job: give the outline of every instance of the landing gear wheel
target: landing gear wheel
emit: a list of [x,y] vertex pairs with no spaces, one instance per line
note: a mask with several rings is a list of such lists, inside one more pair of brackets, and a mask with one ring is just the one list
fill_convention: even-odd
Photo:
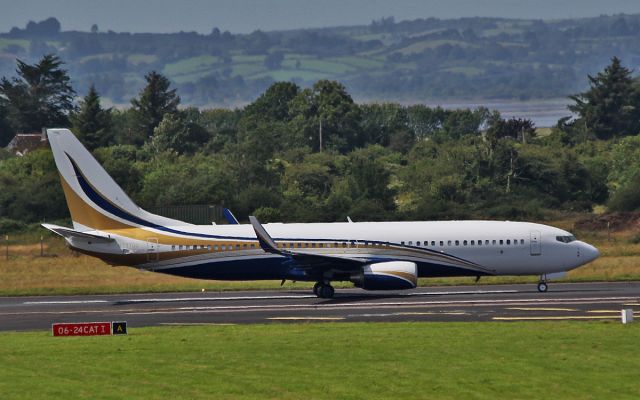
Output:
[[313,292],[316,296],[320,297],[320,288],[324,285],[320,282],[317,282],[313,287]]
[[543,293],[548,291],[548,286],[546,282],[539,282],[537,286],[538,291]]
[[329,285],[324,285],[324,284],[319,288],[318,293],[319,298],[324,298],[328,299],[333,298],[335,292],[333,287]]

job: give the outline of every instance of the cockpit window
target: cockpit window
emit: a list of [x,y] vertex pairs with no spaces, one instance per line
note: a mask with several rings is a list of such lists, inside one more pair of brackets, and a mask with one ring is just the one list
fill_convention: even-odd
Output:
[[577,239],[572,235],[568,235],[570,236],[556,236],[556,240],[560,242],[567,243],[569,243],[574,241]]

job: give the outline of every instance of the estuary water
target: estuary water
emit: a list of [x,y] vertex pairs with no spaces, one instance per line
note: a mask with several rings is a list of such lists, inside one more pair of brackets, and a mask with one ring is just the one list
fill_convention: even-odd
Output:
[[454,101],[433,102],[429,101],[422,103],[430,107],[440,106],[446,109],[450,109],[469,108],[473,109],[484,106],[492,110],[496,110],[500,112],[503,118],[527,118],[534,122],[536,127],[551,127],[555,126],[560,118],[574,116],[572,112],[567,109],[567,105],[571,102],[565,98],[557,99],[534,100],[526,101],[500,100]]

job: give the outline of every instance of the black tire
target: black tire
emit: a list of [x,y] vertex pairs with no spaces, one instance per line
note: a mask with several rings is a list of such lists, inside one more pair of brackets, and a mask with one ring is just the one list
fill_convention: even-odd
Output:
[[321,288],[323,284],[321,282],[317,282],[313,287],[313,292],[316,296],[320,297],[320,288]]
[[335,292],[333,287],[329,285],[322,285],[319,290],[319,297],[327,299],[333,298]]
[[539,282],[537,287],[538,291],[542,293],[547,292],[548,288],[548,286],[546,282]]

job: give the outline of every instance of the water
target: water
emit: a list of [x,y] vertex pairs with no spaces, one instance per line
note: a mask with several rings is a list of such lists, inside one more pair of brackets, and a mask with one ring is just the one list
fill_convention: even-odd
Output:
[[425,105],[432,107],[440,106],[446,109],[450,109],[487,107],[491,110],[496,110],[500,112],[503,118],[525,118],[533,121],[536,127],[552,127],[556,125],[558,120],[564,117],[575,116],[566,108],[570,101],[564,97],[559,99],[536,100],[524,101],[500,101],[492,100],[464,101],[426,102]]

